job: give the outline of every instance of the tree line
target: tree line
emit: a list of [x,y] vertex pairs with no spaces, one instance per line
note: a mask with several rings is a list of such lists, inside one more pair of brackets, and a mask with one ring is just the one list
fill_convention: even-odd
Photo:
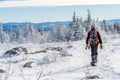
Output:
[[0,23],[0,43],[24,43],[28,42],[37,43],[54,42],[67,41],[72,41],[81,40],[85,38],[87,33],[90,29],[90,26],[93,25],[98,29],[98,30],[103,31],[108,34],[119,34],[120,32],[120,23],[116,22],[111,24],[106,22],[106,20],[100,21],[97,19],[93,19],[91,18],[91,14],[89,10],[87,10],[87,18],[85,19],[82,18],[84,17],[76,17],[76,13],[74,11],[73,15],[72,20],[68,25],[58,24],[57,27],[54,27],[54,24],[51,24],[50,27],[51,27],[49,31],[48,29],[47,32],[44,28],[44,26],[41,26],[41,31],[38,31],[38,30],[32,23],[28,22],[26,24],[24,27],[25,28],[20,28],[19,24],[15,30],[11,27],[10,31],[7,32],[3,31],[2,23]]

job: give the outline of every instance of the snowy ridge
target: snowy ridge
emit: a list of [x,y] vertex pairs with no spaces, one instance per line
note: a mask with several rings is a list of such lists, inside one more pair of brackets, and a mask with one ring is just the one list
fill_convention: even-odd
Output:
[[[64,42],[56,43],[35,44],[30,43],[22,44],[14,44],[16,45],[10,44],[0,44],[1,51],[0,54],[0,69],[2,69],[6,71],[6,73],[1,73],[0,78],[2,80],[44,80],[89,80],[88,77],[95,75],[97,75],[100,79],[105,80],[119,80],[120,78],[120,66],[119,62],[120,58],[119,59],[120,53],[120,39],[119,35],[116,35],[109,37],[113,40],[109,40],[109,38],[104,44],[103,42],[104,48],[103,50],[98,49],[98,54],[99,52],[98,58],[98,62],[96,67],[91,67],[90,64],[91,59],[90,54],[90,48],[89,50],[85,50],[85,40],[75,41],[71,42],[68,44]],[[5,51],[18,46],[21,46],[26,47],[29,53],[32,52],[44,49],[50,47],[60,47],[64,49],[65,50],[65,54],[70,54],[64,57],[57,54],[59,54],[59,52],[55,51],[48,51],[47,53],[29,54],[26,55],[26,59],[24,61],[22,53],[21,55],[8,58],[1,56],[3,55]],[[23,68],[23,65],[28,62],[29,62],[32,61],[31,68]]]

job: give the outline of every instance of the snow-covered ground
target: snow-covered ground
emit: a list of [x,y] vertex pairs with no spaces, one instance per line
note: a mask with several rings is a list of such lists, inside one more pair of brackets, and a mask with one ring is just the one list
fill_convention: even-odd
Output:
[[[91,59],[90,54],[90,48],[89,50],[85,50],[85,40],[79,41],[70,42],[70,44],[65,43],[67,42],[55,43],[36,44],[29,43],[23,44],[14,44],[16,45],[10,44],[0,44],[0,69],[2,69],[6,71],[6,73],[0,73],[0,80],[87,80],[89,76],[97,75],[100,79],[109,80],[119,80],[120,78],[120,39],[119,35],[113,35],[115,36],[111,36],[108,40],[103,40],[103,44],[104,48],[101,50],[102,49],[98,49],[98,53],[99,53],[98,57],[98,61],[97,66],[93,67],[90,66]],[[31,54],[23,55],[23,54],[11,57],[3,57],[3,55],[6,51],[15,47],[19,47],[20,46],[25,47],[28,51],[30,53],[37,51],[43,50],[43,49],[51,47],[60,47],[64,50],[62,52],[49,50],[47,53],[43,53]],[[32,67],[30,68],[23,68],[23,65],[28,62],[29,62],[32,61]],[[61,55],[59,55],[63,53],[63,54],[67,54],[65,56]],[[23,56],[26,56],[26,58],[24,61]]]

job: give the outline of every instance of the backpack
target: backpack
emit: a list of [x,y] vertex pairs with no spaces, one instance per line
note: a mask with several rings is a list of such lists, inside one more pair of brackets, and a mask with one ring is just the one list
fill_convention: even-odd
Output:
[[92,44],[98,44],[98,34],[96,30],[91,30],[90,32],[89,39],[89,43]]

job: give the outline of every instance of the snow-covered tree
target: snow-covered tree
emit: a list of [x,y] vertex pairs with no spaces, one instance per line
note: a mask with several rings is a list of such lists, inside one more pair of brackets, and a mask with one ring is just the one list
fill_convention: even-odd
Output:
[[114,25],[114,30],[116,33],[120,33],[120,23],[115,22],[113,25]]
[[0,22],[0,43],[3,43],[4,41],[3,36],[4,38],[3,33],[2,22],[1,24]]

